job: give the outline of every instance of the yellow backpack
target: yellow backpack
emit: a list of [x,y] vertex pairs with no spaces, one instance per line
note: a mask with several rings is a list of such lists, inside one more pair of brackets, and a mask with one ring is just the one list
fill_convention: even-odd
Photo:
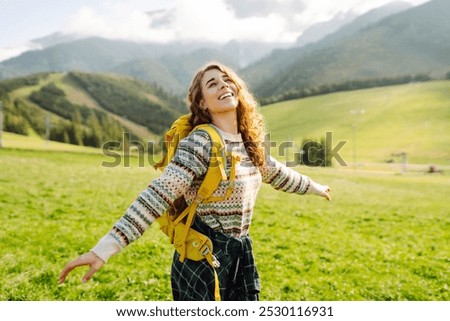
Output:
[[[161,229],[169,238],[176,250],[180,255],[180,261],[183,262],[187,258],[191,260],[198,261],[206,259],[213,269],[215,278],[215,299],[220,301],[219,281],[215,269],[219,264],[213,255],[213,246],[211,240],[206,236],[191,228],[196,212],[198,204],[221,201],[227,199],[233,191],[236,168],[239,162],[239,157],[235,155],[231,154],[231,162],[230,177],[228,178],[225,171],[226,161],[227,156],[224,144],[221,137],[215,128],[208,124],[198,125],[193,129],[189,122],[190,114],[186,114],[178,118],[172,125],[170,129],[165,135],[167,152],[163,159],[158,163],[153,166],[158,169],[164,169],[173,157],[180,141],[194,130],[202,130],[207,132],[211,139],[212,145],[210,159],[210,163],[204,179],[199,188],[195,199],[182,213],[175,217],[166,212],[157,219]],[[230,181],[229,186],[224,196],[217,197],[212,195],[219,185],[221,181]]]

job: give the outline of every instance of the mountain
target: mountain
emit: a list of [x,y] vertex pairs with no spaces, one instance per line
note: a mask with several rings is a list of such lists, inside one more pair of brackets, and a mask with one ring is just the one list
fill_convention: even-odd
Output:
[[114,72],[131,76],[144,81],[157,85],[165,90],[178,95],[186,95],[189,86],[193,76],[196,71],[209,61],[217,60],[237,69],[238,67],[236,59],[229,56],[220,51],[213,49],[202,48],[188,53],[175,55],[166,55],[152,59],[139,59],[126,62],[111,69]]
[[152,43],[140,43],[116,40],[110,40],[99,38],[86,38],[54,45],[42,50],[29,51],[24,53],[17,57],[9,59],[0,63],[0,79],[10,78],[39,72],[80,70],[85,71],[107,71],[119,65],[135,59],[144,59],[160,57],[167,54],[187,52],[191,50],[191,45],[186,45],[170,44],[164,45]]
[[359,31],[371,25],[376,23],[382,19],[395,14],[412,8],[412,5],[406,2],[392,2],[378,8],[369,11],[363,15],[356,18],[350,23],[343,25],[339,30],[339,32],[329,34],[325,39],[325,36],[322,44],[329,45],[343,38],[351,36],[355,34]]
[[[276,52],[266,59],[245,69],[244,74],[251,83],[256,94],[262,97],[267,97],[284,93],[304,87],[308,88],[328,84],[333,84],[351,80],[393,77],[408,75],[427,74],[432,77],[443,77],[450,69],[450,21],[448,17],[450,13],[450,2],[445,0],[435,0],[384,18],[361,28],[357,31],[349,32],[354,27],[348,26],[316,43],[301,48],[281,51]],[[351,24],[360,23],[360,19]]]
[[[28,51],[16,57],[0,62],[0,79],[4,79],[28,75],[39,72],[67,71],[76,70],[91,72],[115,71],[143,80],[152,82],[162,80],[161,86],[167,90],[175,90],[176,94],[185,93],[194,71],[199,68],[208,60],[219,60],[232,66],[237,69],[261,58],[269,53],[276,47],[283,46],[279,44],[269,44],[257,42],[244,42],[232,41],[223,45],[204,42],[194,42],[190,43],[176,42],[166,44],[156,43],[145,43],[97,38],[78,39],[74,36],[57,33],[43,38],[34,40],[33,43],[44,49]],[[166,74],[169,70],[173,73],[172,77]]]
[[58,32],[56,32],[49,35],[31,40],[31,43],[35,44],[41,47],[42,48],[47,48],[56,45],[71,42],[83,38],[74,34],[65,34]]
[[362,30],[372,24],[376,23],[382,19],[389,16],[406,10],[412,8],[411,4],[404,2],[393,2],[371,10],[366,13],[365,14],[355,18],[352,22],[344,25],[335,33],[330,33],[324,40],[321,45],[324,46],[330,45],[339,40],[353,35],[359,31]]
[[[319,49],[330,47],[337,41],[353,35],[362,29],[390,15],[411,7],[411,5],[400,2],[396,2],[371,10],[356,18],[349,16],[339,16],[332,19],[331,21],[317,24],[308,29],[306,33],[297,39],[297,46],[293,48],[285,49],[280,48],[275,50],[268,56],[244,68],[242,72],[246,80],[250,83],[252,88],[257,88],[281,71],[288,70],[288,66]],[[334,24],[339,25],[348,20],[352,21],[344,25],[336,31]]]
[[159,86],[170,92],[177,94],[182,93],[185,88],[178,79],[176,79],[162,63],[156,59],[135,59],[119,65],[111,69],[112,72],[119,74],[127,75]]
[[351,22],[356,16],[350,12],[340,14],[327,21],[315,24],[304,31],[298,38],[296,42],[296,46],[300,47],[310,43],[316,42],[322,39],[326,36],[335,32],[345,25]]
[[131,133],[129,139],[139,140],[143,142],[151,141],[158,141],[162,134],[180,114],[186,112],[186,107],[182,101],[147,83],[139,81],[133,78],[111,74],[69,72],[67,73],[43,73],[0,81],[0,99],[4,105],[5,122],[4,127],[5,131],[23,134],[34,132],[41,136],[45,136],[48,129],[45,123],[51,121],[50,139],[74,144],[99,147],[103,143],[107,141],[122,141],[124,132]]

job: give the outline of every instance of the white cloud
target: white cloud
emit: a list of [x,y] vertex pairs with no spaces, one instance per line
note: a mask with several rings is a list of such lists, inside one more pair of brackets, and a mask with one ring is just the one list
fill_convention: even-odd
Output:
[[234,16],[230,9],[225,4],[223,0],[198,0],[196,1],[178,1],[174,13],[174,24],[168,27],[174,28],[177,38],[184,40],[197,40],[201,39],[218,42],[224,42],[233,38],[233,28]]
[[33,50],[37,50],[42,49],[42,46],[38,44],[30,42],[26,42],[26,43],[15,46],[0,48],[0,62],[19,55],[27,51]]
[[[350,11],[359,14],[393,1],[392,0],[266,0],[258,2],[254,0],[243,1],[231,0],[197,0],[193,1],[177,0],[174,7],[161,13],[149,15],[142,10],[145,2],[137,2],[125,1],[120,2],[104,0],[101,9],[85,6],[72,16],[64,32],[84,35],[97,36],[108,38],[142,41],[169,42],[174,40],[189,41],[210,41],[222,43],[235,39],[240,40],[254,40],[266,42],[294,42],[301,33],[313,24],[329,20],[338,14],[342,14]],[[428,0],[407,0],[415,4],[426,2]],[[256,7],[252,16],[249,4],[257,5],[261,7]]]
[[273,13],[265,17],[250,17],[240,20],[236,25],[235,33],[240,35],[240,40],[257,40],[267,42],[282,42],[287,43],[295,41],[298,35],[298,32],[292,32],[288,31],[289,27],[288,22],[285,18],[278,14]]
[[66,33],[73,34],[77,34],[85,36],[98,36],[113,39],[123,39],[139,41],[147,41],[151,40],[164,42],[164,30],[157,31],[149,29],[150,21],[148,16],[145,12],[115,5],[108,11],[104,13],[100,13],[96,9],[89,7],[83,7],[74,15],[70,19],[64,31]]
[[244,40],[255,40],[269,42],[279,41],[284,42],[291,42],[295,40],[298,32],[287,32],[289,25],[288,20],[282,15],[278,13],[271,13],[265,16],[251,16],[238,18],[232,8],[228,6],[225,0],[207,0],[185,1],[178,0],[174,8],[164,13],[167,19],[165,24],[151,23],[156,19],[162,19],[161,15],[149,15],[139,10],[124,5],[110,4],[103,12],[88,6],[80,8],[78,12],[72,16],[64,32],[92,36],[99,36],[107,38],[123,39],[141,41],[149,41],[166,42],[174,40],[192,41],[196,40],[223,43],[233,39]]
[[295,15],[295,21],[300,27],[306,28],[314,24],[330,20],[336,15],[345,13],[352,10],[355,13],[360,14],[373,8],[381,6],[393,0],[377,0],[376,2],[368,0],[342,0],[338,1],[332,0],[322,0],[318,1],[302,0],[305,6],[305,10],[300,13]]

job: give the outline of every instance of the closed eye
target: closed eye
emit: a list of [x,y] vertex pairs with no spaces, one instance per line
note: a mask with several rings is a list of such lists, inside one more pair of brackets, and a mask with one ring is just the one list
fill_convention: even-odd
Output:
[[[206,84],[207,88],[211,88],[217,85],[217,80],[214,78],[212,78],[206,82]],[[228,83],[228,84],[233,83],[234,85],[234,83],[229,77],[225,76],[222,79],[222,81]]]

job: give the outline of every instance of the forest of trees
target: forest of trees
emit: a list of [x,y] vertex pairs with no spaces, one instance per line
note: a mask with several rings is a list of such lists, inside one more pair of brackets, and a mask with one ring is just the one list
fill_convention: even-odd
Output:
[[120,140],[125,130],[121,124],[106,113],[102,111],[92,109],[85,106],[75,105],[68,101],[64,92],[52,82],[37,91],[33,91],[28,98],[37,105],[30,104],[18,98],[12,101],[7,93],[19,87],[37,85],[41,76],[22,78],[1,82],[0,87],[0,95],[4,108],[4,131],[27,135],[31,129],[40,136],[51,140],[78,145],[100,147],[106,140]]
[[79,145],[99,147],[107,140],[120,140],[124,130],[120,123],[104,112],[83,106],[73,104],[67,100],[65,93],[52,82],[37,91],[32,92],[29,99],[44,109],[63,118],[52,124],[50,134],[48,138],[52,140]]
[[[91,108],[83,105],[75,104],[68,99],[65,92],[54,82],[48,82],[48,78],[51,73],[44,73],[2,81],[0,83],[0,99],[3,103],[4,109],[4,130],[10,132],[26,135],[33,131],[43,138],[78,145],[100,147],[107,141],[121,141],[128,137],[133,141],[143,141],[109,114],[114,114],[146,127],[153,133],[162,134],[186,107],[180,99],[165,93],[162,89],[128,78],[106,75],[71,72],[64,76],[66,81],[74,83],[91,96],[100,106],[103,110]],[[11,98],[9,93],[17,89],[23,88],[33,86],[38,87],[25,97],[17,98]],[[45,85],[39,87],[40,81],[45,81]],[[125,136],[126,131],[129,135]]]
[[[157,134],[162,134],[180,114],[176,112],[177,107],[181,109],[181,101],[166,95],[164,96],[170,102],[156,102],[142,96],[135,94],[130,94],[144,84],[136,82],[132,84],[136,87],[131,89],[129,84],[103,76],[75,72],[71,72],[68,76],[93,97],[104,109],[121,116],[146,127],[151,131]],[[162,96],[157,96],[155,91],[154,96],[160,98]]]

